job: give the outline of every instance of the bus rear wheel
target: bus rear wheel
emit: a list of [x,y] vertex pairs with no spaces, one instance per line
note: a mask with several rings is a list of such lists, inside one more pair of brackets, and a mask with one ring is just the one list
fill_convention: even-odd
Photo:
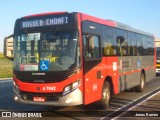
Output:
[[110,85],[108,81],[105,81],[103,86],[102,93],[102,97],[100,101],[99,102],[100,107],[101,109],[105,109],[109,108],[110,103],[111,95]]
[[141,73],[140,80],[140,85],[136,86],[135,89],[136,92],[143,92],[145,85],[145,78],[144,73]]

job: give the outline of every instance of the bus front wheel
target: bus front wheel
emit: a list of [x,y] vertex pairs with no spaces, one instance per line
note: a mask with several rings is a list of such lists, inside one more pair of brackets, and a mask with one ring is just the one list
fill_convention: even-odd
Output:
[[143,92],[145,85],[145,78],[144,73],[141,73],[140,80],[140,85],[136,86],[135,88],[136,92]]
[[100,106],[102,109],[106,109],[109,108],[110,101],[111,97],[111,94],[110,85],[108,81],[105,81],[103,86],[102,93],[102,97],[100,101],[99,100]]

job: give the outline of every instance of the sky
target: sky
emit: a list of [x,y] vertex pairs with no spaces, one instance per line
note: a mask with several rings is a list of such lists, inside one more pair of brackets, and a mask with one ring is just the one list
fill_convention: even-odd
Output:
[[13,32],[15,21],[16,19],[21,17],[24,16],[38,13],[51,12],[64,11],[73,12],[80,12],[84,13],[101,18],[114,20],[119,22],[124,23],[133,27],[140,30],[154,34],[156,38],[160,38],[160,0],[2,0],[0,6],[0,38],[0,52],[4,51],[3,50],[3,41],[6,35],[7,36],[14,33]]

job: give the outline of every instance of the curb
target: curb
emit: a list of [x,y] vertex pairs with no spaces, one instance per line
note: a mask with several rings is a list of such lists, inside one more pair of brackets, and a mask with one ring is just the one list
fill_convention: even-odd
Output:
[[2,80],[12,80],[14,78],[0,78],[0,82]]

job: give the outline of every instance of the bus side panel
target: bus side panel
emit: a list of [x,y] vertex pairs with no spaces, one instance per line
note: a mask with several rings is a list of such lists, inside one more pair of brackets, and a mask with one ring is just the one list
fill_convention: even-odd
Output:
[[152,56],[123,56],[119,57],[119,72],[118,70],[119,74],[119,92],[120,92],[133,87],[139,85],[140,85],[140,76],[143,69],[145,73],[146,82],[147,82],[153,79],[155,75],[155,74],[154,57]]
[[85,105],[96,101],[100,99],[101,98],[102,84],[104,80],[103,76],[102,78],[103,67],[103,63],[101,62],[95,66],[91,69],[85,73],[84,74],[84,103]]
[[154,78],[156,74],[155,69],[154,67],[151,67],[145,70],[146,74],[145,73],[146,77],[146,82],[150,81]]
[[104,66],[103,69],[104,67],[103,71],[103,75],[106,81],[107,79],[107,77],[111,77],[112,82],[111,85],[112,88],[111,89],[113,90],[114,94],[120,93],[119,92],[119,88],[118,87],[119,83],[118,78],[119,74],[118,73],[118,66],[119,68],[118,61],[118,57],[103,57],[103,62]]
[[139,83],[140,74],[141,70],[138,70],[138,62],[140,58],[137,56],[119,56],[119,70],[118,68],[119,76],[119,92],[121,92],[125,90],[135,86],[139,84],[140,82]]
[[155,67],[154,56],[143,56],[142,58],[143,62],[142,63],[142,67],[146,69],[143,70],[145,70],[146,82],[147,82],[151,80],[155,77],[156,73]]
[[101,63],[100,63],[86,73],[84,74],[85,82],[85,88],[84,101],[85,105],[96,101],[100,100],[102,96],[102,91],[104,80],[106,80],[107,77],[111,77],[112,78],[111,85],[112,90],[113,88],[114,93],[118,93],[118,62],[118,58],[116,57],[103,57]]

